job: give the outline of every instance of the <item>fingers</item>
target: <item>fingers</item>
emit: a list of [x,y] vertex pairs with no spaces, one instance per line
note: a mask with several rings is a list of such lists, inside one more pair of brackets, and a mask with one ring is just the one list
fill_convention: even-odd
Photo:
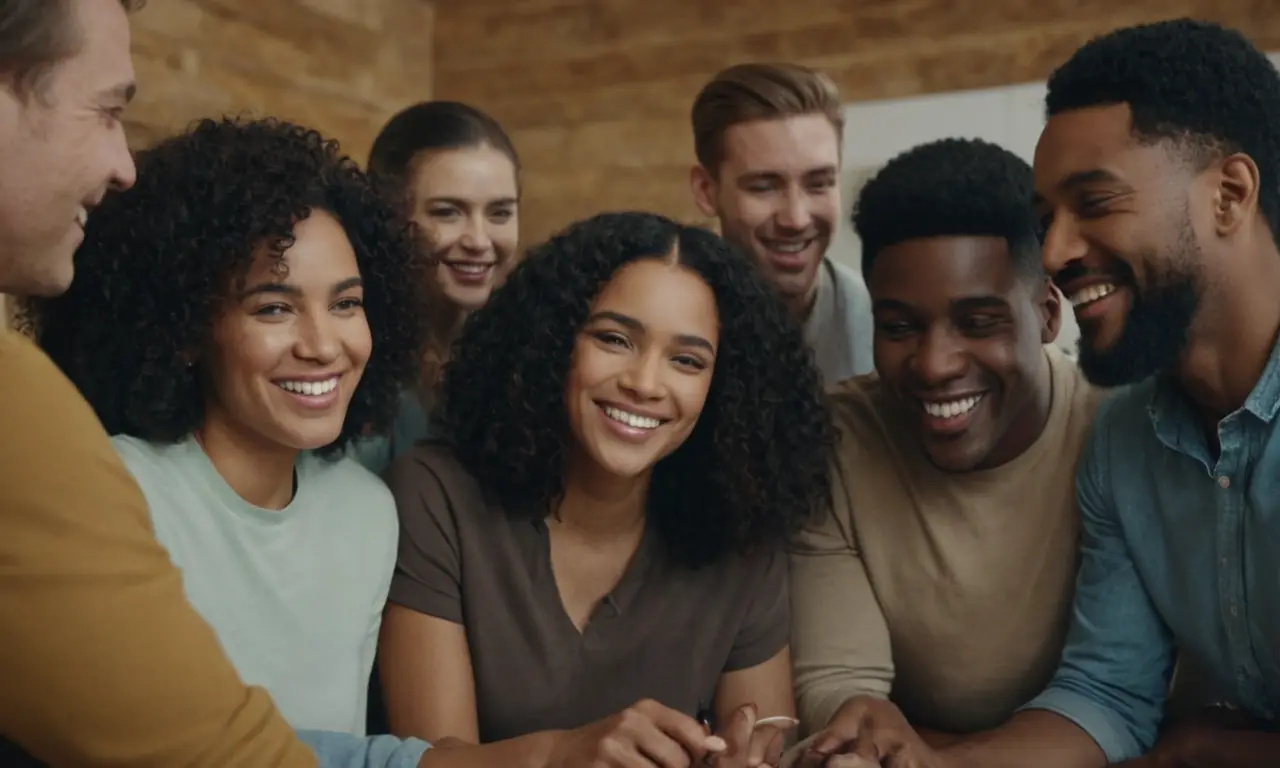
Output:
[[649,754],[656,759],[674,760],[672,749],[678,752],[683,762],[659,763],[664,768],[668,765],[683,766],[702,761],[707,754],[723,752],[727,746],[723,738],[706,733],[702,725],[689,716],[650,700],[644,700],[627,710],[650,728],[646,731],[656,754],[651,753],[647,741],[642,747],[645,754]]
[[856,698],[845,704],[836,714],[821,733],[814,738],[810,746],[810,751],[825,755],[833,754],[846,744],[858,739],[867,713],[867,708],[863,702]]
[[785,732],[776,726],[767,725],[762,727],[757,724],[751,736],[747,765],[753,768],[764,765],[778,765],[782,753],[785,740]]

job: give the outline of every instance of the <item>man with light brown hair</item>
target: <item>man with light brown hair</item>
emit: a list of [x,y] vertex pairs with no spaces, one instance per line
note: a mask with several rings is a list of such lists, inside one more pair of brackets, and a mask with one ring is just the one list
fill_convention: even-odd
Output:
[[826,256],[837,221],[844,214],[839,184],[843,119],[839,91],[828,76],[803,66],[784,63],[744,63],[719,72],[698,94],[691,112],[697,163],[690,174],[694,201],[705,215],[718,217],[723,235],[750,256],[802,324],[827,386],[872,370],[872,321],[869,295],[860,273]]

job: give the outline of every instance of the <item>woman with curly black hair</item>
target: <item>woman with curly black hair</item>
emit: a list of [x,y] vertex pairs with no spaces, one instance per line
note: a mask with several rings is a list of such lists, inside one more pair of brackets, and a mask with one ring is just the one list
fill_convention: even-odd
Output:
[[[397,735],[487,742],[515,738],[529,754],[596,755],[600,765],[663,765],[682,748],[696,757],[710,748],[695,716],[724,726],[749,703],[760,716],[793,716],[784,539],[828,499],[832,434],[811,355],[780,302],[741,256],[716,235],[651,214],[618,212],[583,221],[530,252],[504,285],[467,323],[444,380],[443,419],[452,443],[420,445],[393,464],[388,478],[401,515],[402,544],[383,627],[380,662],[392,730]],[[761,753],[779,734],[765,726],[751,748]]]
[[87,224],[72,287],[63,297],[29,303],[23,312],[38,341],[88,399],[147,498],[157,536],[182,571],[188,598],[213,628],[244,680],[266,688],[295,728],[364,733],[366,689],[399,535],[393,500],[383,483],[341,452],[354,436],[390,425],[399,392],[416,377],[424,263],[401,215],[374,193],[359,168],[317,133],[282,121],[205,121],[137,155],[138,183],[131,191],[110,195]]

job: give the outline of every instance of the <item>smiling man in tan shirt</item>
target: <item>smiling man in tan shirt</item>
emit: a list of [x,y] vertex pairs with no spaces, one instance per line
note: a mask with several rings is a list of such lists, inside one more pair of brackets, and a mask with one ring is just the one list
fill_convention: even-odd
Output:
[[1076,569],[1078,520],[1073,482],[1076,459],[1096,405],[1096,396],[1053,342],[1059,327],[1060,299],[1041,271],[1038,230],[1030,204],[1032,181],[1028,164],[1001,148],[978,141],[948,140],[918,147],[894,159],[862,191],[855,216],[875,317],[875,357],[878,373],[846,381],[832,389],[831,402],[840,433],[833,510],[799,536],[792,557],[793,644],[800,713],[806,732],[821,731],[809,748],[828,754],[850,747],[864,718],[904,717],[927,738],[937,740],[999,724],[1041,689],[1055,669],[1066,629]]

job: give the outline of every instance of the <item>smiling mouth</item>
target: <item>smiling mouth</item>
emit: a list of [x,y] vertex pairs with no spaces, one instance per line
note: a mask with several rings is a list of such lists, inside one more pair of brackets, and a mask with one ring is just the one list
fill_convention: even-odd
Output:
[[486,274],[490,270],[497,265],[493,262],[450,261],[444,261],[445,265],[454,270],[463,274],[477,276]]
[[1119,287],[1114,283],[1109,282],[1087,286],[1071,293],[1068,297],[1074,309],[1079,309],[1089,305],[1116,292]]
[[284,380],[275,382],[277,386],[293,394],[308,397],[322,397],[331,393],[337,388],[340,376],[334,376],[328,379],[318,380]]
[[926,414],[936,419],[955,419],[968,414],[973,411],[986,395],[986,393],[945,401],[920,401],[922,407]]
[[634,414],[612,406],[600,406],[606,416],[612,420],[634,429],[653,430],[661,426],[666,422],[657,418]]

